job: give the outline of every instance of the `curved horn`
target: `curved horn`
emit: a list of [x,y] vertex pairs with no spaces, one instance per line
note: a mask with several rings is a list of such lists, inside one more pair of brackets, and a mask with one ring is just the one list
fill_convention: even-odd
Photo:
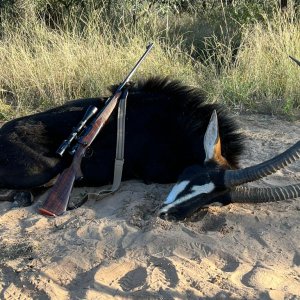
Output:
[[230,187],[238,185],[260,179],[274,173],[278,170],[284,167],[300,158],[300,140],[297,143],[287,150],[281,154],[267,161],[254,166],[253,166],[238,170],[229,170],[225,171],[224,179],[224,183],[226,187]]
[[285,200],[300,197],[300,184],[291,185],[282,187],[268,188],[270,187],[264,188],[255,188],[239,187],[234,190],[230,192],[231,202],[236,203],[257,203],[272,202]]

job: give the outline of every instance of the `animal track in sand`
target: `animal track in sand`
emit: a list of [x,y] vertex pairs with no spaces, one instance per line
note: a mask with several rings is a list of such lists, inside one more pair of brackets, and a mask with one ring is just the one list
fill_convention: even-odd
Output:
[[299,281],[289,274],[290,275],[282,275],[282,271],[280,272],[275,269],[269,269],[262,267],[264,266],[256,265],[253,268],[243,275],[241,279],[241,283],[248,287],[257,289],[274,290],[288,292],[295,295],[299,296],[300,286]]
[[222,231],[227,225],[227,221],[226,216],[225,216],[221,214],[217,214],[207,213],[202,220],[201,225],[201,231],[205,232],[210,231]]
[[104,267],[100,267],[95,274],[94,279],[94,288],[100,292],[105,292],[106,289],[114,290],[116,295],[122,292],[132,296],[140,295],[143,292],[151,291],[165,298],[170,296],[167,291],[168,288],[176,288],[179,282],[179,279],[176,268],[170,260],[166,258],[160,258],[152,256],[148,260],[147,265],[139,264],[127,260],[120,263],[112,263],[109,265]]
[[[235,288],[242,289],[246,288],[249,292],[258,290],[265,291],[258,299],[283,299],[283,297],[271,297],[271,295],[275,295],[284,293],[285,294],[295,295],[299,296],[300,284],[291,276],[282,276],[282,270],[271,269],[267,269],[262,266],[258,265],[254,266],[248,263],[244,262],[245,263],[240,263],[234,271],[230,273],[228,278]],[[287,299],[298,299],[293,296]],[[260,297],[264,296],[264,298]]]
[[[196,240],[195,238],[193,239],[188,239],[183,243],[179,245],[174,249],[173,254],[184,259],[190,259],[197,262],[201,262],[202,259],[206,257],[211,255],[215,250],[208,244],[204,242],[203,243],[199,242],[199,239]],[[183,232],[186,232],[186,229],[183,229]]]
[[[109,287],[116,290],[125,290],[127,291],[132,290],[144,284],[144,281],[137,278],[137,274],[142,274],[143,271],[135,263],[128,261],[124,261],[120,263],[112,263],[105,267],[100,267],[98,271],[95,273],[94,280],[95,281],[94,286],[97,290],[105,290],[105,287]],[[138,270],[135,273],[134,270]]]
[[238,268],[240,264],[236,259],[235,257],[225,252],[220,251],[216,251],[214,255],[210,257],[210,260],[214,261],[215,265],[222,271],[224,272],[231,273],[235,272]]
[[234,272],[239,266],[239,262],[237,261],[233,258],[234,259],[229,259],[221,270],[225,272]]
[[148,272],[150,275],[150,280],[149,284],[152,289],[157,290],[168,287],[172,288],[176,287],[179,281],[176,268],[172,262],[169,259],[165,258],[160,258],[152,256],[151,255],[149,262],[150,266],[149,264]]
[[143,267],[140,266],[136,268],[135,269],[128,272],[121,278],[120,278],[118,282],[120,285],[123,291],[127,291],[126,292],[134,290],[135,288],[142,287],[146,282],[147,274],[147,270]]

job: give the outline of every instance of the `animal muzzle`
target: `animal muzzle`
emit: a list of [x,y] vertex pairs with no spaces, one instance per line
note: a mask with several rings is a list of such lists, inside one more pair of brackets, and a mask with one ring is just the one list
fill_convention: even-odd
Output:
[[171,221],[175,221],[179,219],[176,217],[177,213],[177,209],[173,207],[169,208],[167,206],[169,205],[165,205],[163,204],[160,208],[157,214],[158,217],[164,220]]
[[159,212],[158,215],[158,217],[164,220],[169,221],[176,220],[176,218],[172,216],[169,215],[168,212]]
[[163,205],[158,212],[158,217],[159,217],[164,220],[169,221],[178,221],[183,220],[187,217],[191,215],[194,210],[192,207],[188,205],[186,208],[178,207],[173,207],[166,209],[167,208]]

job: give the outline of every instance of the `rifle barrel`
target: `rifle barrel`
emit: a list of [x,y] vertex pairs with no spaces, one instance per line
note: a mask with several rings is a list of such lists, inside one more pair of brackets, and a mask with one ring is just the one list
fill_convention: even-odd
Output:
[[300,61],[295,58],[291,56],[289,56],[290,58],[291,59],[300,66]]
[[124,87],[127,84],[134,73],[139,66],[148,54],[150,52],[154,45],[155,44],[151,43],[146,47],[146,51],[145,52],[136,64],[128,75],[118,88],[117,91],[121,91]]

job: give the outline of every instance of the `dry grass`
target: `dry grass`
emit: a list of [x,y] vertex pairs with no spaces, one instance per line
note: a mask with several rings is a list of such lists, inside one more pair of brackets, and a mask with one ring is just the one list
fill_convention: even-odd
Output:
[[[22,114],[27,111],[38,110],[61,104],[67,100],[82,97],[89,97],[102,95],[108,86],[121,81],[127,74],[144,51],[148,41],[128,34],[125,41],[118,38],[113,38],[110,32],[105,32],[101,34],[97,31],[87,33],[82,36],[75,32],[52,31],[37,23],[32,27],[19,28],[13,32],[9,29],[0,45],[0,77],[2,90],[2,96],[14,106],[16,115]],[[159,74],[163,76],[170,75],[183,79],[188,83],[196,84],[194,78],[196,74],[191,61],[178,47],[174,49],[155,40],[155,51],[150,55],[137,72],[135,78]]]
[[[268,113],[280,113],[293,114],[299,112],[300,104],[300,90],[299,86],[300,76],[300,69],[295,63],[290,60],[289,55],[300,58],[300,24],[295,15],[291,13],[286,15],[276,15],[272,23],[266,19],[264,23],[256,23],[243,29],[241,40],[241,44],[237,54],[235,62],[232,67],[225,68],[221,71],[221,75],[216,76],[216,83],[219,87],[219,95],[216,94],[218,98],[235,105],[243,105],[252,109]],[[226,53],[226,46],[225,49],[222,53]],[[226,65],[231,66],[228,62]]]
[[[299,112],[300,100],[300,91],[299,87],[300,69],[288,59],[288,54],[300,58],[300,24],[293,10],[284,15],[276,14],[272,20],[262,17],[263,21],[241,26],[230,37],[228,28],[223,29],[225,38],[213,36],[204,39],[202,51],[207,59],[201,63],[192,53],[193,44],[187,45],[183,27],[180,34],[161,30],[166,24],[155,16],[151,29],[148,23],[135,27],[125,25],[117,31],[104,22],[99,22],[99,16],[93,16],[83,29],[75,24],[68,29],[51,29],[37,20],[31,20],[18,26],[9,25],[9,22],[2,24],[3,32],[0,42],[0,85],[1,90],[0,117],[6,119],[41,110],[61,104],[70,99],[99,96],[107,93],[107,87],[121,81],[126,75],[143,52],[147,43],[152,40],[155,44],[155,49],[138,70],[134,78],[143,78],[153,75],[169,76],[183,81],[188,84],[202,87],[207,93],[209,101],[223,102],[231,106],[259,111],[292,115]],[[189,26],[187,30],[191,30],[193,24],[199,26],[198,15],[189,18]],[[239,36],[239,44],[238,52],[234,42],[236,32]],[[196,37],[201,27],[194,27]],[[167,26],[171,26],[171,17]],[[181,22],[177,20],[177,26]]]

